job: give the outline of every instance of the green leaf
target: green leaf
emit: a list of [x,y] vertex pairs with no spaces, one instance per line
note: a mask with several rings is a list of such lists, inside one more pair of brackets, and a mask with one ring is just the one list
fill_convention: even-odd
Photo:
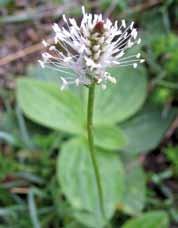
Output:
[[123,129],[128,140],[128,146],[124,148],[124,151],[127,151],[131,153],[143,153],[153,149],[159,144],[166,131],[173,120],[175,116],[175,111],[173,110],[168,111],[170,112],[164,113],[159,110],[159,109],[151,107],[145,107],[139,114],[121,125],[120,127]]
[[156,212],[152,212],[146,213],[142,215],[137,218],[135,218],[131,219],[122,226],[122,228],[168,228],[168,223],[169,223],[167,214],[165,212],[159,211],[154,211]]
[[127,186],[124,193],[123,198],[118,206],[119,208],[120,209],[126,213],[133,215],[135,215],[139,214],[142,210],[145,204],[146,185],[145,176],[143,171],[138,161],[132,158],[128,159],[124,161],[125,175],[125,186]]
[[146,95],[146,87],[147,83],[145,70],[141,66],[137,69],[127,68],[114,68],[110,70],[111,75],[115,76],[118,82],[114,85],[112,84],[108,85],[107,89],[103,91],[100,87],[97,87],[96,94],[95,110],[94,119],[96,125],[103,125],[111,124],[125,120],[137,112],[142,105],[145,99]]
[[23,79],[18,80],[17,87],[17,96],[19,104],[22,109],[26,115],[34,121],[45,126],[55,129],[60,130],[71,133],[79,133],[83,131],[84,116],[82,114],[82,106],[78,98],[68,90],[66,91],[60,91],[57,85],[56,85],[35,80]]
[[126,138],[122,131],[119,127],[113,126],[99,126],[94,129],[94,137],[95,145],[105,149],[112,150],[117,150],[124,147],[126,144]]
[[[59,180],[62,190],[70,203],[75,210],[75,217],[82,223],[91,227],[103,227],[105,222],[100,213],[99,206],[98,198],[98,194],[96,186],[95,177],[93,167],[90,159],[90,155],[88,150],[88,146],[82,141],[78,139],[74,139],[64,144],[64,145],[58,159],[58,163],[57,170]],[[105,212],[108,220],[111,218],[115,210],[117,204],[121,199],[123,191],[123,170],[122,165],[116,153],[97,149],[95,149],[95,153],[99,167],[101,182],[103,190],[104,196],[103,195],[104,201]]]

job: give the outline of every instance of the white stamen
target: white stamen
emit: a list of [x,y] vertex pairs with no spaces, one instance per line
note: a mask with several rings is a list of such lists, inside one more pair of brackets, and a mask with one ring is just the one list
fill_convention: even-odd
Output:
[[58,24],[54,23],[52,27],[53,29],[56,33],[60,32],[60,28],[59,28]]
[[42,44],[45,46],[43,47],[48,47],[50,45],[44,40],[43,39]]
[[48,61],[48,59],[53,58],[53,56],[47,52],[43,53],[42,52],[42,56],[44,60],[44,61]]
[[138,46],[141,42],[141,38],[139,38],[137,42]]
[[85,49],[87,55],[90,56],[92,55],[92,51],[88,48]]
[[133,68],[137,68],[138,64],[136,63],[134,63],[133,66]]
[[93,59],[97,61],[99,59],[101,51],[99,51],[95,53],[93,58],[95,58]]
[[95,45],[94,47],[93,45],[93,50],[96,51],[98,51],[100,49],[100,45]]
[[125,29],[126,28],[126,24],[125,20],[122,20],[122,25]]
[[85,12],[85,8],[86,7],[82,6],[82,12],[84,17],[86,13]]
[[62,81],[61,90],[63,90],[67,87],[68,83],[67,80],[65,80],[62,76],[61,79]]
[[135,29],[133,29],[131,33],[131,35],[135,40],[137,36],[137,30]]
[[128,48],[131,48],[134,44],[130,39],[128,42]]
[[124,51],[121,51],[117,56],[117,58],[120,58],[125,54]]
[[71,62],[69,61],[73,58],[69,57],[66,57],[64,60],[64,62]]
[[99,78],[97,81],[98,85],[99,84],[102,82],[102,78]]
[[136,58],[140,58],[141,54],[139,52],[136,56]]
[[80,81],[78,77],[75,81],[76,85],[79,86],[80,85]]
[[50,45],[49,50],[52,51],[56,50],[56,47],[55,46],[51,46]]
[[110,82],[114,84],[118,83],[117,82],[116,78],[111,76],[109,76],[107,77]]
[[130,28],[132,31],[134,24],[133,20],[130,25]]
[[42,68],[45,68],[45,65],[43,61],[39,60],[38,61],[39,63]]
[[62,16],[65,23],[69,23],[67,21],[66,15],[64,13]]

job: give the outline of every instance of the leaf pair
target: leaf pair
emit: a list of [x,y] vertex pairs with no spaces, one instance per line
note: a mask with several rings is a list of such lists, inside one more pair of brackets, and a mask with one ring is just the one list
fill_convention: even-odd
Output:
[[[36,122],[48,127],[70,133],[71,134],[75,134],[86,135],[86,129],[85,131],[86,120],[87,89],[78,89],[77,92],[73,90],[60,91],[58,86],[56,84],[56,74],[50,78],[55,78],[53,83],[51,82],[46,83],[41,81],[25,79],[18,80],[17,91],[17,95],[20,106],[27,116]],[[95,139],[96,144],[107,149],[116,149],[121,148],[126,144],[126,140],[120,129],[115,127],[115,124],[128,118],[134,114],[140,107],[145,99],[146,93],[146,81],[145,72],[142,67],[134,76],[132,70],[124,70],[112,69],[111,72],[113,76],[117,76],[119,82],[115,85],[109,85],[107,90],[103,91],[100,87],[97,87],[96,95],[94,119],[95,132],[96,140]],[[34,75],[34,70],[30,72]]]

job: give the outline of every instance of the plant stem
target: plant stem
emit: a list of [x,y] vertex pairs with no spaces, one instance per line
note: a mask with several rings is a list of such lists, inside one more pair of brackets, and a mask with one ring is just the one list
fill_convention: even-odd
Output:
[[88,101],[87,119],[87,128],[88,138],[89,150],[93,167],[95,175],[97,188],[98,192],[99,201],[100,209],[102,215],[105,220],[104,202],[103,199],[103,194],[101,182],[98,165],[97,162],[94,149],[94,145],[93,128],[93,118],[94,106],[95,88],[95,83],[93,83],[89,86]]

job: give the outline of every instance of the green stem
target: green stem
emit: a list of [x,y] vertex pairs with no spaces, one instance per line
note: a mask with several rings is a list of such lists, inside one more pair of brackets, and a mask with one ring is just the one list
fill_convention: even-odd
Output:
[[98,165],[97,162],[94,149],[94,145],[93,128],[93,118],[94,106],[95,88],[95,83],[94,83],[89,86],[88,102],[87,119],[87,128],[88,138],[89,150],[95,175],[97,188],[98,192],[99,202],[101,214],[103,215],[104,219],[105,219],[104,203],[103,198],[103,194],[101,182]]

